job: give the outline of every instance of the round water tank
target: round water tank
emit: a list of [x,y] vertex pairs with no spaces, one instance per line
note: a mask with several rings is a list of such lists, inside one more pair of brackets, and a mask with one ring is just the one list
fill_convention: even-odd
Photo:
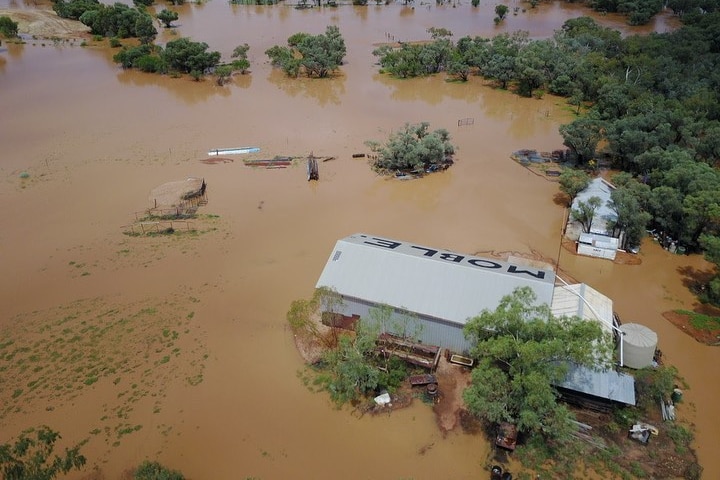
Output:
[[647,367],[652,364],[657,345],[657,334],[649,328],[639,324],[630,323],[621,325],[620,328],[623,333],[622,340],[623,343],[624,365],[630,368],[639,369]]

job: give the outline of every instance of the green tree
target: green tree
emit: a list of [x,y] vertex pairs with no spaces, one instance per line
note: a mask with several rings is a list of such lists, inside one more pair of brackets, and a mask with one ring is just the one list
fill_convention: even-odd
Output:
[[568,440],[573,427],[569,421],[573,416],[566,406],[557,402],[557,393],[553,386],[565,380],[569,363],[594,368],[608,367],[611,359],[612,340],[604,331],[599,322],[583,320],[576,317],[554,317],[547,305],[537,305],[535,295],[529,287],[522,287],[505,296],[494,311],[486,310],[468,322],[464,329],[466,337],[476,343],[469,354],[476,360],[471,383],[462,396],[471,413],[492,423],[507,422],[514,423],[523,434],[559,441]]
[[496,15],[495,19],[495,23],[499,23],[503,20],[504,20],[509,10],[509,6],[502,4],[498,4],[500,5],[496,5],[494,10]]
[[164,50],[162,51],[161,56],[166,62],[171,70],[190,74],[195,78],[202,75],[206,71],[215,67],[219,63],[220,57],[220,52],[208,52],[208,45],[203,42],[194,42],[187,38],[182,38],[168,42]]
[[645,236],[647,227],[652,218],[651,214],[643,209],[641,203],[641,199],[638,194],[629,188],[625,187],[621,187],[611,192],[611,200],[608,205],[617,215],[616,219],[610,222],[608,226],[612,229],[612,235],[618,237],[622,234],[622,243],[619,248],[628,249],[634,247],[639,246],[643,237]]
[[79,20],[81,15],[88,10],[98,10],[106,7],[98,1],[100,0],[73,0],[69,1],[61,0],[53,0],[53,9],[59,17],[68,19]]
[[577,194],[586,189],[590,182],[590,176],[583,170],[578,169],[566,168],[561,173],[559,177],[560,190],[567,195],[568,199],[567,205],[570,206],[577,195]]
[[286,75],[293,77],[298,77],[300,70],[300,59],[296,57],[292,48],[284,46],[275,45],[264,52],[270,59],[273,66],[279,67],[284,71]]
[[327,368],[328,374],[320,378],[321,382],[330,395],[331,399],[339,405],[356,400],[376,388],[380,381],[380,370],[373,364],[372,359],[377,344],[378,328],[360,320],[356,324],[355,333],[346,333],[339,336],[337,347],[324,352],[322,359]]
[[327,27],[324,35],[307,36],[297,45],[297,49],[301,56],[301,65],[308,76],[316,76],[320,78],[326,77],[332,72],[338,69],[343,62],[346,52],[346,48],[344,40],[340,33],[339,28],[333,25]]
[[386,144],[381,146],[371,142],[366,142],[371,148],[379,154],[376,163],[376,168],[392,170],[413,170],[420,169],[424,170],[433,164],[438,165],[445,165],[449,163],[454,152],[454,147],[450,142],[449,133],[444,128],[429,132],[429,122],[422,122],[418,124],[412,124],[406,123],[402,129],[391,134]]
[[602,199],[596,196],[594,196],[589,198],[587,202],[579,201],[577,207],[571,210],[570,215],[572,221],[576,221],[581,224],[585,233],[589,233],[590,231],[598,209],[602,206]]
[[572,123],[559,126],[559,131],[563,138],[563,144],[568,147],[575,156],[580,164],[585,164],[594,158],[598,144],[603,137],[603,123],[598,119],[592,116],[586,116],[575,119]]
[[63,455],[54,454],[55,442],[61,438],[60,434],[46,426],[42,426],[37,429],[32,429],[22,433],[13,444],[6,444],[0,445],[0,471],[4,480],[51,480],[74,469],[79,469],[85,465],[86,459],[80,452],[81,444],[71,448],[66,448]]
[[231,58],[233,58],[232,65],[233,69],[238,71],[242,74],[245,74],[250,66],[250,63],[247,57],[250,46],[246,42],[245,44],[237,46],[233,51]]
[[6,16],[0,16],[0,35],[1,35],[7,38],[13,38],[17,36],[18,32],[18,24],[11,19],[10,17]]
[[178,13],[167,9],[162,9],[155,17],[162,22],[166,28],[170,28],[173,21],[177,21],[179,17]]
[[232,75],[233,71],[233,67],[230,65],[223,65],[216,67],[214,73],[217,85],[221,86],[225,85]]
[[147,14],[141,14],[137,19],[135,25],[135,36],[139,39],[142,44],[150,44],[155,38],[157,34],[157,31],[154,26],[153,21],[151,16]]
[[184,480],[185,478],[181,472],[170,469],[155,461],[148,461],[146,460],[136,469],[133,478],[135,480]]
[[281,67],[288,76],[297,77],[302,71],[309,77],[315,76],[322,79],[340,67],[346,54],[346,48],[344,40],[337,26],[327,26],[325,34],[313,35],[300,32],[295,34],[288,38],[288,46],[273,46],[265,52],[271,60],[272,65]]

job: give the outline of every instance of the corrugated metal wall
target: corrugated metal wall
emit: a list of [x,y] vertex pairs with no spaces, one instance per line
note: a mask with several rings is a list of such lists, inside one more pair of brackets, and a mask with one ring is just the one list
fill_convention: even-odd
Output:
[[[421,343],[443,347],[455,353],[467,354],[472,345],[465,339],[461,325],[452,324],[438,319],[425,317],[404,315],[402,311],[394,310],[393,317],[384,328],[386,332],[417,338]],[[378,307],[378,305],[351,298],[343,298],[343,305],[335,308],[335,313],[341,313],[348,316],[359,315],[363,321],[373,321],[370,313],[372,309]]]

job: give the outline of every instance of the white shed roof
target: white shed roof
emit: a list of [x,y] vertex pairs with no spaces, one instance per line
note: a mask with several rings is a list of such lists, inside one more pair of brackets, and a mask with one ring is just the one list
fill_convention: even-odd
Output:
[[375,303],[387,305],[462,325],[485,309],[494,310],[504,296],[510,294],[516,287],[529,286],[535,292],[538,304],[550,304],[553,298],[554,281],[555,275],[552,271],[468,255],[362,234],[355,234],[338,241],[317,283],[316,287],[330,287],[343,295]]
[[555,317],[568,316],[577,316],[583,319],[599,321],[607,332],[612,334],[614,318],[613,313],[613,304],[612,300],[586,284],[576,284],[572,285],[556,285],[553,295],[551,306],[552,313]]
[[587,203],[591,197],[598,197],[603,201],[595,213],[593,224],[591,228],[591,233],[605,234],[608,221],[617,219],[617,213],[607,205],[611,198],[611,192],[616,188],[600,176],[592,180],[586,188],[577,195],[573,201],[572,208],[577,210],[579,202]]

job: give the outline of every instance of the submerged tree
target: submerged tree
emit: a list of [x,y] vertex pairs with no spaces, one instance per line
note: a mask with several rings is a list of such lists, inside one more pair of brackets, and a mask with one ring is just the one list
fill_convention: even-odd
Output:
[[337,347],[326,351],[323,355],[322,360],[327,370],[327,375],[320,375],[321,382],[333,400],[339,405],[356,400],[376,388],[380,381],[380,370],[373,364],[372,359],[377,344],[378,328],[361,321],[357,321],[354,334],[350,332],[340,335]]
[[161,21],[166,28],[170,28],[173,21],[178,20],[179,16],[177,12],[166,9],[162,9],[156,16],[157,19]]
[[452,162],[451,158],[454,153],[454,147],[450,142],[450,136],[447,130],[441,128],[430,133],[428,121],[418,124],[412,124],[406,123],[403,129],[392,133],[384,146],[372,141],[366,142],[374,152],[378,152],[378,158],[376,162],[376,167],[381,169],[396,170],[424,170],[433,165],[446,165]]
[[554,317],[547,305],[537,305],[535,295],[529,287],[523,287],[504,297],[494,311],[485,310],[467,323],[464,330],[466,337],[475,343],[470,355],[477,361],[472,373],[472,382],[462,395],[471,413],[492,423],[509,422],[515,424],[520,432],[533,436],[562,441],[568,439],[573,428],[571,423],[572,413],[557,401],[558,394],[554,387],[565,379],[570,364],[602,369],[610,364],[612,341],[599,322],[583,320],[576,317]]
[[289,76],[298,76],[302,71],[309,77],[326,78],[342,65],[346,52],[345,42],[337,26],[327,26],[325,34],[313,35],[301,32],[295,34],[288,38],[288,46],[274,46],[265,51],[270,59],[272,64],[281,68]]

